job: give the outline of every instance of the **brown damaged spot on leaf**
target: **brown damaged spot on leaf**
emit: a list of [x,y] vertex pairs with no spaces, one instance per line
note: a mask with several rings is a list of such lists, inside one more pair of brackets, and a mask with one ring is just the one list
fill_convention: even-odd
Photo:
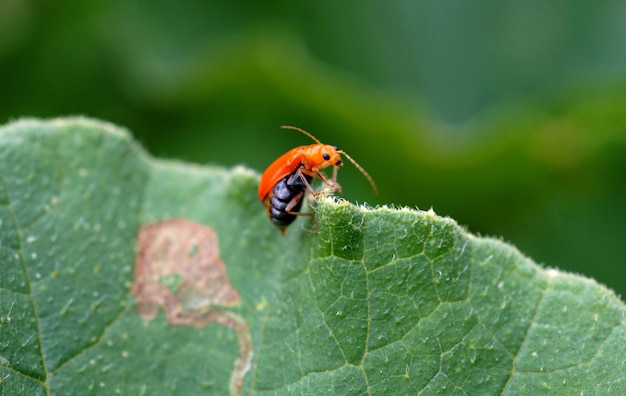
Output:
[[216,233],[210,228],[184,219],[170,219],[141,227],[139,235],[133,291],[137,302],[139,315],[145,319],[152,319],[156,316],[158,305],[162,307],[172,324],[185,324],[201,327],[207,324],[189,317],[190,323],[180,323],[178,317],[182,311],[195,311],[211,306],[233,306],[239,303],[240,297],[230,284],[226,272],[225,266],[219,255],[219,248]]
[[252,345],[248,326],[241,316],[225,310],[219,307],[231,307],[240,303],[240,297],[229,281],[224,264],[220,257],[217,235],[212,228],[185,219],[169,219],[143,226],[139,232],[136,261],[135,276],[132,292],[136,300],[138,313],[143,319],[150,320],[155,318],[160,305],[171,325],[185,325],[201,328],[212,322],[232,328],[237,334],[240,351],[240,357],[235,363],[231,376],[230,387],[231,394],[240,394],[245,373],[249,370],[252,356]]

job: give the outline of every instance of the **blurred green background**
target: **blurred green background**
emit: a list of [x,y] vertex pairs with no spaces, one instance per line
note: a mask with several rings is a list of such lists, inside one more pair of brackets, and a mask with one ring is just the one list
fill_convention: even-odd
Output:
[[195,0],[179,1],[152,0],[64,1],[0,0],[0,120],[4,123],[23,116],[49,117],[78,114],[101,118],[129,128],[154,156],[230,166],[241,163],[261,171],[276,157],[296,145],[309,144],[307,137],[277,128],[285,123],[300,126],[351,154],[378,182],[381,193],[374,197],[365,179],[350,165],[343,168],[339,179],[349,200],[373,204],[409,205],[452,217],[475,233],[502,237],[542,264],[592,276],[624,296],[626,292],[626,13],[626,2],[557,0],[549,2],[535,0],[494,2],[461,0],[391,1],[244,2]]

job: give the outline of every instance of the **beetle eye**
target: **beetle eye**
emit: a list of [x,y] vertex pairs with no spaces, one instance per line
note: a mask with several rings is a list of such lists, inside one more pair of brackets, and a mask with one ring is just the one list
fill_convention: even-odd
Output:
[[324,160],[328,160],[330,159],[330,155],[327,153],[323,153],[323,158]]

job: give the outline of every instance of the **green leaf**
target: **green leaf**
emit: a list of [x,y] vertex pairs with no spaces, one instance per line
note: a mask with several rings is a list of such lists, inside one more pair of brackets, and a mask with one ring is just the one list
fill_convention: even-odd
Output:
[[25,120],[0,128],[0,394],[272,394],[415,394],[626,394],[626,332],[624,303],[596,281],[538,266],[505,242],[473,236],[450,219],[415,210],[360,207],[328,197],[313,202],[318,234],[308,218],[298,219],[283,237],[270,223],[256,197],[257,174],[242,168],[201,167],[150,158],[122,129],[81,117],[47,121]]

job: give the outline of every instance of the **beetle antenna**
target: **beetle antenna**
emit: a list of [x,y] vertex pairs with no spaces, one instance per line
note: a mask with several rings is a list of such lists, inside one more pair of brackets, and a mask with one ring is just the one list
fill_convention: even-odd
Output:
[[306,135],[319,144],[323,144],[320,141],[311,134],[308,132],[300,128],[293,126],[281,126],[281,128],[285,129],[289,129],[297,131],[302,133]]
[[363,167],[358,164],[355,160],[346,153],[343,151],[341,151],[341,155],[342,153],[366,178],[370,184],[375,194],[378,194],[378,190],[377,186],[371,176],[367,173]]

